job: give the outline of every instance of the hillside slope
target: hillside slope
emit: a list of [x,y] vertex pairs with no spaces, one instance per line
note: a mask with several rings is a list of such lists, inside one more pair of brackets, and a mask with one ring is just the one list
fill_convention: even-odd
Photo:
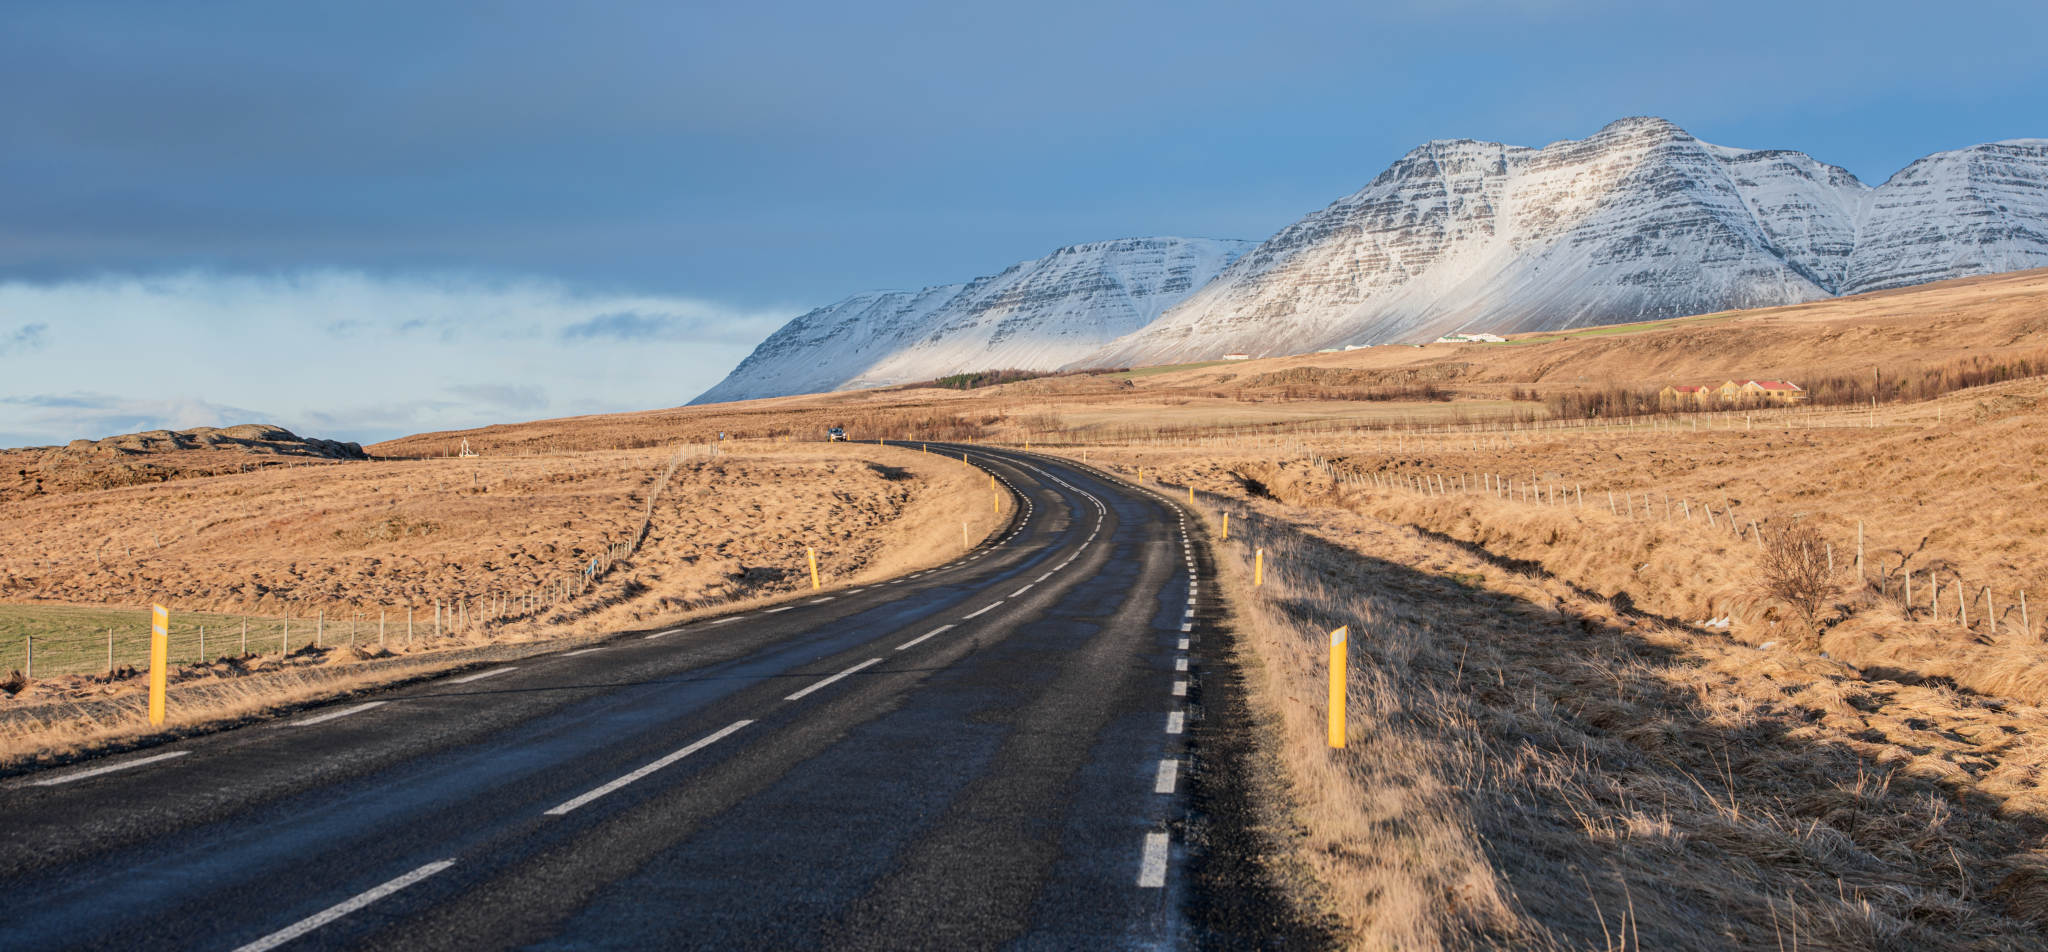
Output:
[[798,317],[769,337],[722,381],[690,403],[701,404],[891,385],[966,371],[997,368],[1049,370],[1082,358],[1118,337],[1149,325],[1169,307],[1206,283],[1253,243],[1233,240],[1165,237],[1123,239],[1070,246],[963,285],[932,286],[918,291],[868,291]]

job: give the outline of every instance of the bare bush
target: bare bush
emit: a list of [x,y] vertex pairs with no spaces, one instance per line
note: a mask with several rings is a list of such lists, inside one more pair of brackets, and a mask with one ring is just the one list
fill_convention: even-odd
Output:
[[1764,593],[1788,605],[1799,617],[1808,632],[1818,638],[1818,617],[1828,603],[1842,593],[1843,585],[1832,563],[1829,543],[1812,525],[1801,523],[1780,531],[1766,540],[1756,564]]

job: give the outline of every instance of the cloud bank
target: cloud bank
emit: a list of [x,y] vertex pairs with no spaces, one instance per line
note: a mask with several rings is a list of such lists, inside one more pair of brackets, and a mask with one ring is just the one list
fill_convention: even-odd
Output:
[[271,277],[244,277],[192,272],[162,277],[111,276],[81,281],[0,283],[0,445],[39,445],[148,429],[270,421],[310,435],[368,443],[408,433],[564,415],[680,405],[716,381],[791,313],[741,310],[694,299],[581,291],[553,281],[453,275],[380,276],[354,271],[318,271]]

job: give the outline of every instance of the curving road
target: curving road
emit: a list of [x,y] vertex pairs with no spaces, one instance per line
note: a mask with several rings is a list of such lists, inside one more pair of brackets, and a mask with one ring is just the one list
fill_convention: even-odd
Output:
[[[625,633],[599,647],[473,669],[261,724],[0,781],[0,944],[10,948],[488,948],[923,949],[1243,946],[1297,934],[1249,853],[1260,849],[1242,783],[1243,727],[1215,723],[1236,678],[1203,654],[1218,638],[1200,532],[1172,502],[1044,456],[966,449],[1026,502],[1003,535],[943,567],[874,585],[659,632]],[[1217,731],[1217,755],[1203,759],[1204,736]]]

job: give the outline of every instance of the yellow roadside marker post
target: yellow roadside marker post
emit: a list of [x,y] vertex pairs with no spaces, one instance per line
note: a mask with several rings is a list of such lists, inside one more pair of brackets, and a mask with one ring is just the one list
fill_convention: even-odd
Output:
[[967,522],[963,522],[963,548],[971,548],[971,544],[969,540],[969,531]]
[[1223,522],[1222,541],[1228,541],[1229,521],[1229,515],[1227,512],[1223,514]]
[[813,590],[821,588],[814,549],[807,547],[807,559]]
[[1188,496],[1189,506],[1194,506],[1195,502],[1194,490],[1191,484],[1188,488]]
[[1262,547],[1255,549],[1255,587],[1262,587],[1263,551]]
[[1346,746],[1345,708],[1347,677],[1348,626],[1343,626],[1331,632],[1328,716],[1328,746],[1339,750]]
[[161,725],[165,719],[165,698],[168,663],[168,612],[166,607],[153,603],[150,650],[151,667],[150,672],[148,717],[151,725]]

